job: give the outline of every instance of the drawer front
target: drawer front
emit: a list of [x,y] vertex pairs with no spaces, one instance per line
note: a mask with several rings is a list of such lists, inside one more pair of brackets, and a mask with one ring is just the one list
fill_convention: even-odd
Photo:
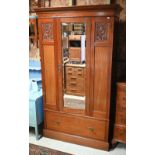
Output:
[[66,92],[67,94],[78,95],[85,95],[84,88],[82,87],[77,87],[73,86],[75,87],[71,86],[67,86],[66,88]]
[[117,103],[116,112],[120,112],[126,114],[126,105]]
[[52,129],[53,130],[70,134],[87,137],[97,139],[103,140],[107,140],[107,136],[105,136],[109,133],[106,133],[107,129],[106,129],[108,126],[107,122],[100,121],[96,120],[89,119],[87,118],[79,117],[68,115],[55,113],[47,111],[46,112],[46,124],[48,129]]
[[117,102],[116,113],[116,123],[119,124],[125,125],[126,123],[126,105],[119,102]]
[[79,67],[66,67],[66,72],[67,76],[79,78],[83,78],[84,76],[84,69]]
[[74,75],[75,69],[74,67],[66,67],[66,73],[69,75]]
[[76,76],[81,78],[82,77],[84,76],[84,72],[83,68],[75,68],[76,74]]
[[126,143],[126,127],[122,127],[115,125],[114,132],[114,139],[116,139],[118,141]]
[[122,102],[126,103],[126,84],[124,83],[118,83],[117,86],[117,102]]
[[118,83],[117,86],[117,91],[119,92],[126,93],[126,84],[122,84]]
[[78,91],[76,92],[83,91],[84,91],[84,87],[82,86],[83,85],[79,86],[75,84],[76,85],[67,85],[66,89],[69,90]]
[[117,86],[117,98],[116,113],[116,123],[124,125],[126,124],[126,90],[125,83],[118,83]]
[[69,85],[75,87],[73,86],[77,87],[76,86],[82,87],[80,86],[84,86],[84,79],[71,78],[67,78],[66,83],[66,85]]
[[126,102],[126,94],[124,93],[117,93],[117,100],[118,104],[124,104],[125,106]]
[[84,79],[85,78],[79,78],[71,76],[67,76],[66,82],[70,82],[68,83],[73,82],[79,83],[83,85]]
[[119,124],[126,125],[126,114],[125,113],[117,112],[116,115],[116,123]]

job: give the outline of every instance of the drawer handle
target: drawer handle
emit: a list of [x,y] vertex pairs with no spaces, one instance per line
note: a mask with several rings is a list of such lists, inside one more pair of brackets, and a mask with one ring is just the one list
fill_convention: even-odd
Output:
[[57,124],[55,125],[58,125],[59,127],[60,123],[59,121],[54,122]]
[[94,132],[94,128],[90,127],[88,127],[88,130],[92,132]]

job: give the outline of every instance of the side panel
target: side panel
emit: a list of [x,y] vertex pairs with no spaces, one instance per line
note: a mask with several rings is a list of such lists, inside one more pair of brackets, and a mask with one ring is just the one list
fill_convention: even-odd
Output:
[[109,59],[110,57],[109,56],[111,48],[107,47],[95,47],[95,53],[94,62],[95,60],[94,67],[94,75],[95,73],[94,82],[94,112],[102,112],[104,117],[106,117],[105,116],[107,109],[107,96],[108,86],[109,74],[108,76],[109,62],[110,61]]
[[56,82],[55,71],[55,62],[54,55],[55,57],[54,52],[54,46],[52,45],[43,45],[44,64],[44,68],[45,84],[45,91],[46,105],[52,106],[56,105],[56,85],[55,80]]
[[44,108],[49,108],[55,110],[57,109],[57,80],[56,75],[57,77],[56,70],[56,66],[57,62],[54,43],[54,26],[55,28],[54,20],[52,19],[40,18],[38,19],[39,25],[39,32],[40,50],[41,59],[42,71],[42,76],[43,90],[44,104]]
[[111,70],[112,58],[113,38],[114,17],[93,17],[92,20],[92,29],[94,32],[91,37],[91,55],[92,69],[93,83],[93,87],[92,96],[93,96],[91,104],[92,108],[92,116],[98,118],[98,119],[109,120],[110,99],[111,77]]

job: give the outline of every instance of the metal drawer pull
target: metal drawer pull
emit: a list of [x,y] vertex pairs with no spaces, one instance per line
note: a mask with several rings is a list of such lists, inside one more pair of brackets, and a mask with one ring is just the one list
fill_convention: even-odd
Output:
[[88,127],[89,131],[94,132],[94,128],[90,127]]

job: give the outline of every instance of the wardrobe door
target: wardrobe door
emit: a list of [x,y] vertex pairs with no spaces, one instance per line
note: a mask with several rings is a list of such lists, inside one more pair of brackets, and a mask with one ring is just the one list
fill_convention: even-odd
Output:
[[93,84],[92,101],[92,115],[97,118],[106,120],[109,118],[110,98],[111,77],[111,70],[112,58],[113,38],[113,32],[114,18],[112,17],[93,17],[92,20],[92,29],[94,32],[91,37],[91,50],[92,56],[91,54],[92,62],[92,70]]
[[38,20],[39,24],[39,31],[40,49],[41,60],[42,70],[42,76],[43,90],[44,104],[44,108],[49,108],[55,110],[58,108],[56,107],[57,99],[56,83],[56,54],[54,50],[55,46],[54,48],[54,23],[53,19],[48,19],[42,18]]
[[70,113],[82,115],[89,115],[89,93],[90,87],[89,89],[90,77],[90,44],[91,22],[90,18],[61,18],[57,19],[57,35],[58,33],[57,40],[58,60],[58,68],[59,90],[59,105],[60,111],[63,111],[67,113]]

